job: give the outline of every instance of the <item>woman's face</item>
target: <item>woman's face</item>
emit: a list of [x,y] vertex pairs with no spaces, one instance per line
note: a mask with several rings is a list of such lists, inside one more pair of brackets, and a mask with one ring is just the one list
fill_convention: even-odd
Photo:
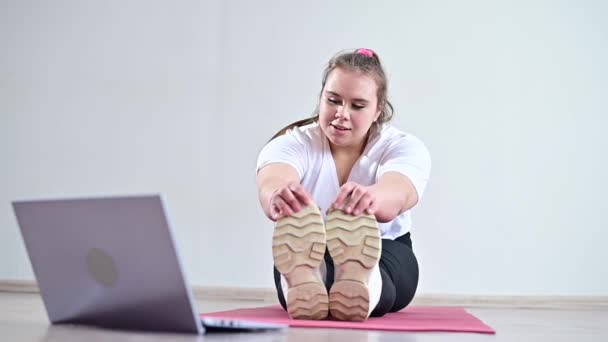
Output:
[[334,146],[345,147],[354,147],[360,145],[366,137],[369,129],[373,122],[378,119],[380,113],[377,96],[377,84],[372,77],[360,71],[350,71],[339,68],[335,68],[329,75],[321,95],[319,110],[319,123],[322,130]]

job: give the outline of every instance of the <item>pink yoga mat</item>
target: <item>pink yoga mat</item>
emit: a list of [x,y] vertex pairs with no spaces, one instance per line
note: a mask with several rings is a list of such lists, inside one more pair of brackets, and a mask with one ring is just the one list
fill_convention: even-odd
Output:
[[409,307],[399,312],[388,314],[380,318],[370,318],[364,322],[347,322],[328,320],[317,321],[307,320],[291,320],[285,311],[278,305],[264,307],[240,309],[218,312],[201,314],[201,317],[209,317],[246,320],[269,323],[286,324],[292,327],[307,327],[353,329],[399,331],[426,331],[449,332],[469,332],[495,334],[494,330],[462,308],[448,307],[433,307],[427,306]]

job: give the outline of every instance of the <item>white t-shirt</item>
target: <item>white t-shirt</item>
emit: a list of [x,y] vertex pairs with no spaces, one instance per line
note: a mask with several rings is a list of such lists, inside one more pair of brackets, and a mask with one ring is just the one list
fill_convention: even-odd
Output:
[[[285,163],[291,165],[297,171],[302,185],[310,194],[325,216],[328,209],[334,201],[340,187],[335,164],[330,148],[328,140],[319,127],[318,123],[313,123],[308,125],[295,128],[269,142],[260,152],[257,163],[257,171],[270,164],[277,163]],[[431,161],[429,153],[422,141],[410,134],[405,133],[390,125],[384,125],[378,133],[370,139],[358,161],[354,164],[347,181],[352,181],[365,186],[375,184],[384,173],[391,171],[398,172],[408,177],[414,185],[420,202],[429,177],[431,166]],[[382,238],[394,239],[410,231],[412,224],[410,210],[404,212],[388,223],[380,223],[381,234]]]

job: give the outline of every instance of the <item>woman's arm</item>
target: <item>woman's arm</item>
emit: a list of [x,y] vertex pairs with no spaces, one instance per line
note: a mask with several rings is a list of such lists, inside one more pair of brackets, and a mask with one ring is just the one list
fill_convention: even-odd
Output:
[[265,215],[269,218],[274,221],[284,216],[289,216],[311,203],[311,199],[299,182],[299,176],[295,168],[285,163],[274,163],[264,167],[257,173],[257,181],[259,200]]
[[375,194],[376,204],[376,209],[375,216],[379,222],[389,222],[402,213],[416,205],[418,201],[418,194],[413,184],[407,176],[397,172],[387,172],[380,177],[376,184],[369,186],[369,191]]
[[418,201],[418,194],[413,184],[408,177],[398,172],[390,171],[382,175],[376,184],[368,186],[364,186],[354,182],[348,182],[341,187],[332,207],[343,209],[346,213],[356,215],[363,213],[375,215],[378,222],[387,222],[391,221],[400,214],[416,205]]
[[[375,184],[364,186],[354,183],[346,184],[341,188],[335,201],[334,208],[343,208],[349,213],[356,215],[363,213],[374,214],[379,222],[389,222],[402,213],[416,205],[426,186],[431,168],[431,160],[430,155],[426,147],[419,139],[412,135],[404,135],[394,140],[384,152],[377,171],[380,176]],[[342,207],[346,198],[350,198],[350,204]],[[350,205],[352,211],[347,210]]]

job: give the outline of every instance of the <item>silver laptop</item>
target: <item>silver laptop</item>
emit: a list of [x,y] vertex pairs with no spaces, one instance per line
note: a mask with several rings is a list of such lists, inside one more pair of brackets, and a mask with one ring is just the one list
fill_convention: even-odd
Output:
[[20,201],[13,202],[13,207],[49,319],[54,324],[84,324],[117,329],[178,332],[199,334],[214,330],[257,330],[280,329],[286,326],[244,321],[200,318],[182,266],[163,199],[161,195],[75,199]]

